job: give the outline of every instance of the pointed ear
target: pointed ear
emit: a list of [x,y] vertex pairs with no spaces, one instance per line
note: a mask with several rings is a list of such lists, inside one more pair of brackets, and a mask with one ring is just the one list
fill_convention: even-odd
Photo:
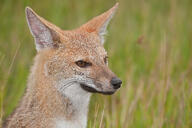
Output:
[[110,20],[111,20],[117,9],[119,4],[117,2],[112,8],[100,15],[92,19],[82,26],[81,28],[86,30],[86,31],[91,33],[92,32],[96,32],[100,37],[102,45],[104,42],[104,35],[106,34],[107,30],[106,30]]
[[[34,37],[37,51],[39,51],[44,48],[53,47],[55,47],[57,45],[56,43],[59,37],[56,31],[53,29],[55,26],[56,29],[56,26],[53,25],[39,16],[30,8],[28,7],[26,7],[26,17],[28,25],[30,29],[30,31],[33,36]],[[54,26],[53,28],[52,26],[53,26]]]

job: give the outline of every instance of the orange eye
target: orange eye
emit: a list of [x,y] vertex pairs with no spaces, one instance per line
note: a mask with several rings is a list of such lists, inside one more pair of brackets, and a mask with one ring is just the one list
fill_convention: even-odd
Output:
[[105,64],[109,63],[108,62],[108,57],[105,57],[104,60]]
[[90,62],[82,61],[84,60],[80,60],[75,62],[77,66],[82,67],[80,68],[85,68],[92,65]]

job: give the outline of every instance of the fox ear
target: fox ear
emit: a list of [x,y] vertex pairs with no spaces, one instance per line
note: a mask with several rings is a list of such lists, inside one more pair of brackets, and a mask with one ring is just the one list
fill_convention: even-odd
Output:
[[34,37],[37,51],[39,51],[44,48],[53,47],[57,46],[56,45],[55,40],[57,40],[59,36],[58,35],[56,31],[51,27],[49,26],[52,26],[57,27],[53,25],[36,14],[31,8],[27,7],[26,8],[26,17],[28,25],[30,29],[31,33],[33,36]]
[[110,20],[111,20],[117,9],[119,4],[117,2],[112,8],[100,15],[92,19],[82,26],[81,28],[85,29],[86,31],[92,33],[90,32],[95,32],[100,36],[101,42],[103,45],[104,43],[104,35],[106,34],[107,30],[106,30]]

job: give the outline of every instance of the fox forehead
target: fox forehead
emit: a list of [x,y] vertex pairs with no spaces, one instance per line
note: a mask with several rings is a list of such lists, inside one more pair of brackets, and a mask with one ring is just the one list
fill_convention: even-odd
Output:
[[77,60],[80,59],[99,59],[104,57],[107,56],[107,52],[105,50],[98,37],[95,33],[88,33],[70,32],[69,35],[70,35],[67,39],[66,41],[66,37],[64,41],[64,39],[62,40],[61,38],[61,45],[65,46],[64,47],[60,47],[59,53],[64,54],[68,57],[72,57]]

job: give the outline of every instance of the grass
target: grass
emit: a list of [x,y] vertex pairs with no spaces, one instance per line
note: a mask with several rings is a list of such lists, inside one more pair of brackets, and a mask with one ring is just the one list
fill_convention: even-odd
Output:
[[[192,0],[120,0],[120,7],[116,15],[110,24],[105,46],[109,54],[109,65],[112,69],[123,81],[123,86],[116,94],[111,96],[93,95],[90,106],[88,126],[90,128],[154,128],[188,128],[192,127],[192,50]],[[72,0],[68,1],[56,0],[42,0],[40,4],[39,1],[19,0],[15,1],[11,0],[1,0],[0,3],[0,95],[0,110],[1,120],[5,119],[13,110],[16,106],[24,91],[30,66],[33,64],[33,58],[36,53],[32,37],[29,32],[24,15],[24,8],[29,5],[42,16],[64,29],[72,29],[77,27],[84,23],[89,19],[103,12],[115,4],[115,0],[96,0],[92,1],[88,0]]]

